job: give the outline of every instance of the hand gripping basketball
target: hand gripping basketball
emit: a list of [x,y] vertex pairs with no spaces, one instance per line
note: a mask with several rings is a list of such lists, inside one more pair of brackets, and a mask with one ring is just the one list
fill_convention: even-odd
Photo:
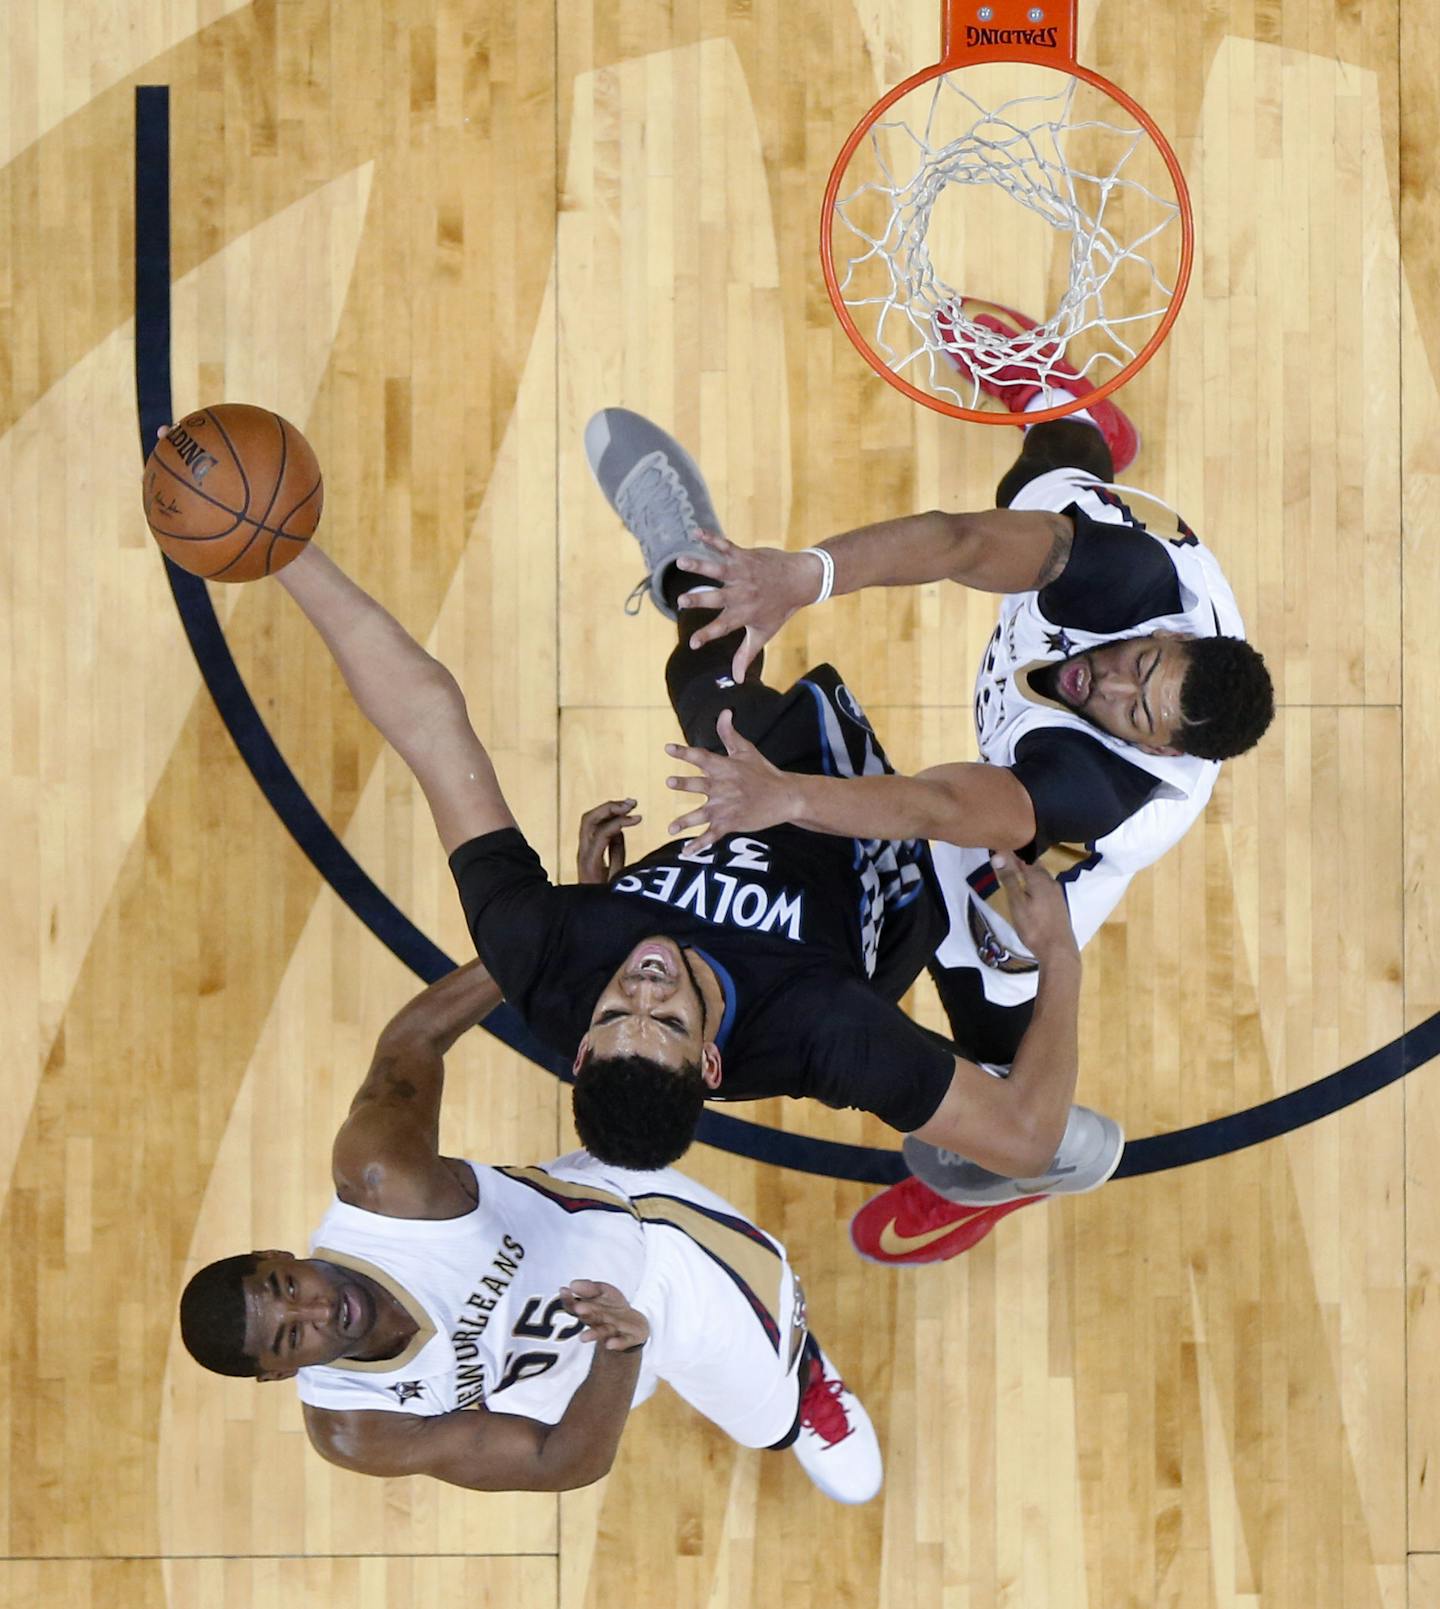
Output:
[[161,432],[145,466],[142,485],[143,509],[154,538],[171,561],[188,572],[211,580],[246,581],[273,574],[300,554],[318,525],[323,505],[323,480],[314,451],[296,427],[269,410],[244,404],[221,404],[197,410]]

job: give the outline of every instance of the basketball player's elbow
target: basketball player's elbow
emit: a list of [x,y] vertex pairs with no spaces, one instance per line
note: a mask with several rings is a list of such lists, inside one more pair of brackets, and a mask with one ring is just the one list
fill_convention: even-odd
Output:
[[942,1144],[989,1171],[1008,1178],[1030,1178],[1045,1172],[1054,1155],[1055,1145],[1046,1150],[1048,1131],[1031,1124],[1023,1113],[1017,1112],[985,1124],[982,1132],[974,1132],[944,1140],[921,1134],[929,1143]]
[[610,1473],[614,1463],[614,1454],[601,1463],[597,1461],[579,1469],[569,1471],[553,1489],[559,1491],[577,1490],[596,1484]]
[[453,743],[457,735],[473,735],[464,693],[457,680],[448,668],[432,658],[424,676],[417,681],[409,701],[408,719],[403,739],[396,741],[396,748],[413,768],[429,754]]
[[579,1448],[569,1447],[561,1458],[547,1460],[543,1447],[537,1463],[535,1489],[559,1492],[581,1489],[596,1483],[610,1474],[619,1446],[604,1447],[590,1443]]
[[978,565],[984,556],[984,529],[974,516],[963,512],[945,514],[936,510],[931,517],[942,536],[944,547],[943,573],[945,579],[960,585],[970,585]]
[[1015,1128],[1011,1136],[1009,1165],[1003,1170],[1009,1177],[1024,1179],[1035,1178],[1048,1172],[1060,1146],[1065,1127],[1065,1113],[1057,1117],[1052,1113],[1035,1113],[1022,1109],[1016,1116]]
[[[1027,1178],[1045,1171],[1059,1142],[1045,1150],[1050,1138],[1050,1125],[1034,1116],[1025,1101],[1016,1098],[1020,1092],[1006,1085],[993,1091],[993,1098],[976,1104],[973,1093],[956,1100],[956,1085],[932,1121],[915,1131],[916,1137],[928,1144],[956,1152],[981,1167],[1004,1177]],[[964,1076],[965,1085],[974,1077],[986,1077],[977,1070]]]

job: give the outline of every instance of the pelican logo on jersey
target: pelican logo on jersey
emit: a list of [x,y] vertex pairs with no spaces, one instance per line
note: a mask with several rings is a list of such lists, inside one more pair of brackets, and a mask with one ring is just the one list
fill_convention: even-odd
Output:
[[167,438],[170,445],[178,454],[189,470],[192,478],[197,485],[203,482],[210,469],[218,463],[218,458],[206,452],[198,442],[193,439],[181,424],[171,429]]
[[507,1233],[491,1261],[490,1272],[483,1276],[463,1304],[451,1340],[457,1363],[457,1407],[466,1408],[483,1401],[486,1390],[484,1361],[480,1358],[479,1338],[489,1325],[491,1314],[516,1276],[518,1263],[526,1256],[524,1246]]
[[[715,925],[737,927],[778,934],[795,942],[804,942],[804,891],[769,890],[760,882],[743,880],[739,873],[769,874],[770,848],[760,839],[733,836],[712,851],[685,857],[688,864],[652,865],[624,875],[612,885],[613,891],[655,900]],[[715,864],[716,854],[724,856],[724,870]]]
[[1032,958],[1016,955],[1003,943],[994,931],[986,914],[975,901],[970,901],[965,909],[971,940],[983,965],[997,971],[1014,975],[1032,974],[1038,971],[1038,963]]

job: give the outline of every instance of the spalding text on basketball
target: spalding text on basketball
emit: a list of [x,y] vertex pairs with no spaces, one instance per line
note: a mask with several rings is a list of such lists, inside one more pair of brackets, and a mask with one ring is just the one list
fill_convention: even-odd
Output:
[[204,480],[210,469],[218,463],[218,459],[204,451],[182,426],[176,426],[169,433],[168,440],[189,470],[194,481],[198,484]]

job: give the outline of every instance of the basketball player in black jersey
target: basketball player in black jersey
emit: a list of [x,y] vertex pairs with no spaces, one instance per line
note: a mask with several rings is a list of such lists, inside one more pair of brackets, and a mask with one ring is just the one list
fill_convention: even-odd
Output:
[[[656,1168],[677,1159],[689,1145],[704,1100],[786,1094],[874,1112],[897,1129],[955,1148],[1004,1173],[1043,1173],[1066,1131],[1076,1073],[1079,960],[1060,892],[1048,875],[1005,854],[995,861],[1041,974],[1036,1010],[1007,1082],[998,1081],[909,1020],[894,1003],[924,965],[944,925],[923,843],[855,842],[789,827],[727,838],[690,859],[677,842],[650,853],[606,887],[554,887],[515,822],[455,678],[313,544],[276,577],[326,641],[361,709],[410,766],[427,797],[479,952],[505,995],[541,1039],[575,1059],[575,1123],[587,1150],[621,1167]],[[722,709],[775,763],[814,771],[887,769],[867,720],[834,671],[823,666],[782,695],[751,677],[737,688],[716,672],[732,652],[723,643],[697,654],[686,643],[701,615],[684,619],[666,682],[688,741],[713,741]],[[689,584],[668,565],[657,568],[655,586]]]
[[[723,538],[710,510],[695,524],[693,550],[677,554],[676,565],[701,579],[674,598],[681,609],[718,601],[690,640],[697,652],[724,640],[736,644],[729,674],[742,679],[756,653],[797,610],[837,593],[942,580],[1003,595],[999,624],[982,654],[974,701],[980,760],[940,765],[914,776],[800,777],[780,773],[740,735],[668,750],[702,774],[671,779],[672,787],[708,795],[707,803],[672,823],[702,850],[719,834],[785,823],[849,836],[882,830],[928,838],[951,920],[931,969],[960,1052],[998,1070],[1010,1062],[1031,1018],[1036,965],[1007,921],[1003,898],[985,864],[985,845],[1051,861],[1065,884],[1071,923],[1082,946],[1112,911],[1132,876],[1181,838],[1207,802],[1221,762],[1254,745],[1274,717],[1274,690],[1262,659],[1246,641],[1234,598],[1216,560],[1172,508],[1140,491],[1113,485],[1115,464],[1133,457],[1139,437],[1108,402],[1102,419],[1083,412],[1028,429],[1020,456],[999,483],[993,511],[906,515],[837,536],[810,550],[740,549]],[[922,1179],[965,1205],[995,1204],[1027,1194],[1030,1182],[991,1177],[962,1153],[944,1157],[912,1138],[904,1155]],[[996,392],[1016,412],[1067,400],[1032,385],[1018,372]],[[996,326],[1019,315],[993,306],[977,315]]]

